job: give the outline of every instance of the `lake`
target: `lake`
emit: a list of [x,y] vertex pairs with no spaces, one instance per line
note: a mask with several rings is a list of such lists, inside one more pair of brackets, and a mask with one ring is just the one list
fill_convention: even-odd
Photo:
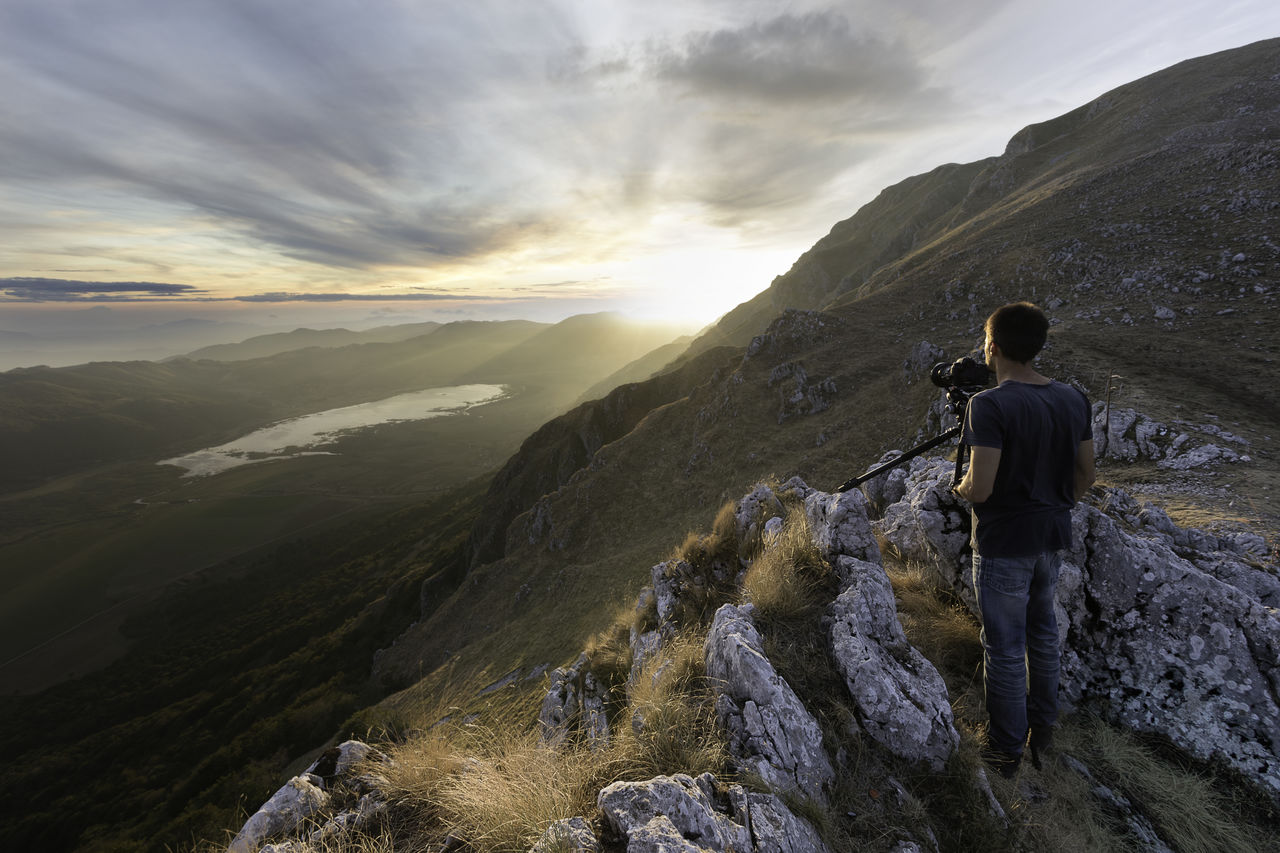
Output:
[[495,401],[507,394],[505,386],[477,384],[435,388],[403,394],[381,400],[314,413],[276,423],[225,444],[157,462],[186,469],[185,477],[208,476],[248,464],[311,455],[334,455],[330,452],[307,449],[333,444],[345,433],[388,423],[418,420],[459,414],[474,406]]

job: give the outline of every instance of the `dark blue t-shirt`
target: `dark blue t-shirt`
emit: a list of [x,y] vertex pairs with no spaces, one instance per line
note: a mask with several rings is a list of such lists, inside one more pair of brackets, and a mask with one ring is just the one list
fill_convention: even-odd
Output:
[[1084,393],[1054,380],[1044,386],[1008,380],[975,396],[968,402],[963,440],[967,445],[1001,449],[1001,455],[991,496],[984,503],[974,504],[974,540],[978,554],[990,557],[1020,557],[1056,550],[1071,546],[1070,511],[1074,504],[1074,469],[1079,443],[1092,438],[1090,404]]

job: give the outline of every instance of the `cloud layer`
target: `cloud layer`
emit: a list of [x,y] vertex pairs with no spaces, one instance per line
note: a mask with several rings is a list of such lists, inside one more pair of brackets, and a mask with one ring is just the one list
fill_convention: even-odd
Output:
[[[1034,30],[1063,9],[1027,13],[1006,1],[856,0],[839,4],[797,2],[784,14],[765,0],[658,0],[645,4],[584,3],[571,0],[469,0],[465,3],[322,0],[8,0],[0,6],[0,226],[11,239],[0,250],[0,273],[7,299],[144,299],[230,295],[227,289],[356,294],[383,281],[487,281],[490,290],[568,278],[603,280],[612,263],[727,231],[746,244],[803,248],[889,182],[956,157],[928,145],[929,134],[961,134],[991,107],[979,67],[996,79],[1009,68],[1073,50]],[[101,278],[165,277],[189,284],[36,280],[34,273],[79,267]],[[1245,0],[1238,26],[1255,26],[1267,3]],[[1016,126],[985,130],[995,153]],[[1187,0],[1196,9],[1163,19],[1193,22],[1207,0]]]

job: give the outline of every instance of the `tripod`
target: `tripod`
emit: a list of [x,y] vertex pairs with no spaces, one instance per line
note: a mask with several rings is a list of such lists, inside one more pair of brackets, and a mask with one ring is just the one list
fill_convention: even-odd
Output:
[[[966,406],[970,398],[983,388],[979,386],[949,386],[947,390],[948,405],[949,411],[957,417],[958,424],[937,436],[862,474],[846,481],[836,489],[836,493],[843,493],[958,436],[962,433]],[[952,483],[953,487],[959,483],[962,477],[964,461],[968,453],[968,446],[961,442],[958,446],[955,469]]]

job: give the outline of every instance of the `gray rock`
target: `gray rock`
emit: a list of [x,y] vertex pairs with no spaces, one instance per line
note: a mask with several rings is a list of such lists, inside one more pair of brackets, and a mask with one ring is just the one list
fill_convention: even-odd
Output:
[[740,550],[746,550],[747,544],[758,540],[763,530],[763,526],[768,518],[783,515],[784,509],[780,501],[766,484],[758,484],[750,493],[739,501],[735,511],[735,530]]
[[919,457],[911,461],[902,499],[888,506],[880,523],[880,531],[908,560],[935,566],[976,613],[976,602],[972,588],[964,581],[969,577],[971,561],[969,508],[951,490],[955,464],[940,458]]
[[1098,782],[1089,769],[1083,763],[1071,756],[1065,754],[1061,757],[1063,765],[1084,778],[1089,785],[1093,796],[1099,800],[1107,810],[1123,824],[1144,853],[1173,853],[1173,851],[1163,840],[1156,829],[1147,818],[1136,810],[1127,798],[1110,788]]
[[[1062,564],[1055,606],[1063,649],[1061,695],[1065,707],[1085,707],[1130,730],[1162,734],[1193,757],[1225,763],[1274,796],[1280,796],[1280,643],[1280,580],[1236,551],[1235,539],[1177,526],[1157,507],[1143,506],[1121,490],[1107,490],[1103,502],[1106,512],[1082,503],[1072,513],[1074,545]],[[907,557],[934,565],[975,613],[968,544],[956,533],[960,520],[945,491],[950,463],[937,459],[914,465],[903,499],[886,509],[882,532]]]
[[528,853],[598,853],[600,846],[594,832],[588,823],[581,816],[557,821],[549,826],[538,841]]
[[882,557],[868,515],[868,501],[861,491],[850,490],[843,493],[830,494],[822,492],[813,492],[805,499],[805,510],[810,526],[812,539],[827,560],[834,564],[838,556],[842,555],[872,562],[879,562]]
[[539,715],[539,727],[545,741],[555,744],[563,742],[572,731],[580,731],[593,745],[602,744],[608,740],[609,731],[605,709],[608,698],[608,691],[587,668],[588,661],[584,652],[571,666],[558,668],[550,675],[550,685],[541,705]]
[[926,763],[935,770],[941,770],[959,743],[946,685],[937,670],[907,640],[898,621],[895,600],[890,580],[881,566],[864,562],[840,572],[852,579],[849,586],[831,606],[828,614],[829,630],[836,663],[852,696],[863,729],[897,756],[913,763]]
[[1240,455],[1230,448],[1225,448],[1213,443],[1209,443],[1183,451],[1176,456],[1172,455],[1158,463],[1158,467],[1174,470],[1189,470],[1195,468],[1199,468],[1222,462],[1237,462],[1242,461]]
[[739,820],[747,825],[756,845],[749,849],[759,853],[830,853],[829,849],[818,834],[808,823],[794,815],[785,805],[779,797],[773,794],[744,793],[745,813],[734,813]]
[[908,382],[929,374],[934,364],[945,360],[945,352],[939,347],[927,341],[922,340],[913,346],[903,363],[902,368]]
[[[909,472],[905,464],[901,464],[861,484],[861,490],[872,508],[879,513],[883,513],[884,508],[900,500],[905,493],[905,482]],[[901,455],[901,450],[889,450],[874,464],[867,467],[868,471]]]
[[1280,614],[1251,595],[1243,579],[1251,573],[1257,579],[1253,587],[1275,595],[1274,582],[1262,571],[1222,557],[1198,564],[1179,555],[1163,542],[1124,531],[1112,518],[1091,506],[1078,506],[1073,517],[1079,534],[1070,560],[1081,580],[1075,588],[1059,584],[1058,597],[1069,624],[1063,659],[1062,692],[1068,702],[1093,709],[1108,719],[1135,731],[1160,733],[1194,757],[1221,761],[1280,798],[1280,675]]
[[744,766],[757,774],[778,793],[794,791],[825,803],[827,787],[834,781],[835,772],[823,748],[819,724],[766,657],[749,609],[726,604],[716,612],[704,649],[707,673],[719,692],[716,707],[718,720],[728,735],[730,751]]
[[228,847],[228,853],[255,853],[267,839],[293,831],[303,821],[325,808],[329,801],[328,795],[310,779],[300,776],[292,779],[282,787],[247,821]]
[[706,773],[696,779],[680,774],[637,783],[614,783],[599,793],[598,804],[608,823],[625,841],[627,853],[653,853],[657,851],[691,851],[721,853],[831,853],[813,827],[790,811],[776,794],[748,793],[741,785],[733,785],[718,793],[714,777]]
[[615,782],[599,792],[597,803],[605,819],[616,833],[627,839],[628,852],[668,850],[751,850],[751,838],[748,830],[717,811],[704,788],[686,774],[660,776],[644,782]]

